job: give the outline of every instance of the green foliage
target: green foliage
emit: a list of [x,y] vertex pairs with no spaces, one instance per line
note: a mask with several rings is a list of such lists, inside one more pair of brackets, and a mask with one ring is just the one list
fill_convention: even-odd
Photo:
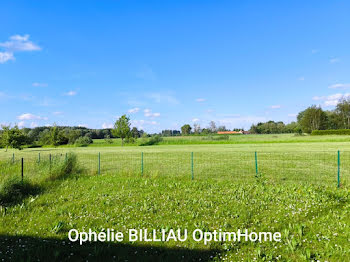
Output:
[[2,126],[1,144],[7,149],[9,147],[20,150],[22,149],[24,145],[26,145],[28,141],[28,137],[23,131],[18,128],[18,126],[14,126],[12,129],[10,126]]
[[64,179],[69,177],[73,175],[77,175],[81,173],[83,171],[81,167],[79,166],[76,154],[72,153],[68,154],[66,159],[59,159],[58,161],[54,162],[49,172],[49,176],[48,179],[51,180],[55,180]]
[[181,131],[182,135],[189,135],[191,133],[191,129],[192,129],[190,125],[188,124],[186,124],[181,127]]
[[328,121],[327,114],[323,111],[321,107],[318,107],[314,105],[310,107],[299,113],[297,117],[298,121],[299,124],[302,129],[303,132],[311,134],[310,133],[314,130],[322,130],[327,128]]
[[3,182],[0,186],[0,205],[7,206],[16,204],[20,202],[25,198],[31,195],[35,195],[39,193],[40,191],[40,187],[36,185],[35,185],[27,180],[22,181],[19,177],[15,176],[9,178]]
[[350,135],[350,129],[338,129],[334,130],[313,130],[311,134],[312,135]]
[[93,143],[93,141],[90,137],[86,136],[82,137],[80,137],[76,140],[75,141],[75,145],[80,147],[84,147],[88,146],[88,145]]
[[163,139],[161,136],[157,135],[153,136],[149,138],[144,138],[142,139],[140,144],[138,145],[143,146],[147,146],[156,145],[160,143]]
[[123,145],[123,141],[126,137],[130,136],[130,118],[125,115],[122,115],[116,122],[112,131],[113,135],[122,139],[122,147]]

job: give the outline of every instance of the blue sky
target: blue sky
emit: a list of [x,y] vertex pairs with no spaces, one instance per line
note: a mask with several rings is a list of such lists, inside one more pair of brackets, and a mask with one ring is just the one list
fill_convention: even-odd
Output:
[[1,2],[0,29],[0,123],[10,123],[30,127],[55,124],[62,125],[82,125],[94,128],[110,127],[121,114],[129,114],[134,125],[152,133],[164,129],[179,129],[184,123],[198,123],[205,128],[211,119],[229,128],[249,128],[252,123],[270,120],[294,121],[297,113],[311,104],[321,105],[325,109],[332,109],[341,96],[350,97],[350,28],[350,1],[140,1],[5,1]]

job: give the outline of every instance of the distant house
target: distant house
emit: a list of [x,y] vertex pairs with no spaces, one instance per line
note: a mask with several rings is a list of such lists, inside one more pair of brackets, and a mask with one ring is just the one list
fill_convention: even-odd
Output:
[[242,134],[245,132],[241,130],[239,131],[218,131],[217,134]]
[[241,130],[239,131],[218,131],[217,134],[250,134],[250,132],[248,131]]

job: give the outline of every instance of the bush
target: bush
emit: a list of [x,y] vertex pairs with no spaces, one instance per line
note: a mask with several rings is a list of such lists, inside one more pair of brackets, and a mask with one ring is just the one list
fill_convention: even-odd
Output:
[[142,143],[141,141],[140,146],[146,146],[155,145],[162,141],[164,139],[158,135],[154,135],[156,136],[153,136],[149,138],[144,138],[143,136],[142,141]]
[[91,137],[87,136],[83,136],[85,137],[80,137],[75,141],[75,145],[77,146],[84,147],[88,146],[88,145],[93,143],[93,139],[92,141]]
[[350,129],[339,129],[335,130],[313,130],[311,134],[312,135],[350,135]]
[[31,195],[35,195],[40,193],[41,190],[39,186],[33,184],[26,180],[22,182],[20,178],[18,177],[12,177],[8,179],[4,181],[4,183],[0,185],[0,205],[9,206],[9,205],[13,205],[19,203],[25,198]]
[[82,171],[78,164],[77,157],[75,154],[70,153],[65,160],[61,160],[53,165],[51,170],[49,179],[52,180],[63,179],[68,177],[68,176],[81,173]]

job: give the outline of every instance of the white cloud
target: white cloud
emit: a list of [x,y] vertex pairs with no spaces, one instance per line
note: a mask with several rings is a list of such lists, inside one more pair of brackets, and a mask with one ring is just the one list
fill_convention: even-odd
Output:
[[150,109],[145,109],[144,112],[144,116],[147,117],[152,117],[150,118],[159,117],[160,115],[160,113],[152,113],[152,110]]
[[47,83],[43,83],[36,82],[32,83],[32,86],[37,87],[46,87],[49,85]]
[[318,101],[323,101],[323,105],[327,107],[330,106],[336,106],[341,99],[346,99],[350,98],[350,93],[340,94],[342,93],[336,93],[338,94],[334,94],[327,96],[315,96],[311,99]]
[[20,129],[21,128],[25,126],[25,122],[24,121],[20,121],[17,125]]
[[327,88],[334,89],[345,89],[350,88],[350,84],[348,83],[346,84],[342,83],[339,83],[331,85]]
[[63,94],[66,96],[74,96],[78,93],[75,91],[70,91]]
[[25,52],[32,51],[37,51],[42,49],[39,46],[35,44],[31,41],[29,39],[29,35],[20,36],[22,35],[13,35],[15,36],[11,36],[9,40],[5,42],[0,42],[0,48],[4,49],[4,52],[0,52],[0,63],[4,63],[10,60],[15,60],[14,53],[16,52],[20,52],[27,51]]
[[313,54],[318,53],[320,51],[317,49],[312,49],[311,52]]
[[294,113],[290,113],[292,114],[288,114],[288,117],[296,117],[298,115]]
[[4,42],[0,43],[0,47],[1,47],[12,53],[20,51],[37,51],[42,49],[37,45],[35,44],[31,41],[29,39],[30,36],[28,34],[23,36],[17,35],[11,36],[9,41]]
[[145,96],[147,97],[154,100],[154,102],[159,103],[164,103],[171,104],[176,105],[174,104],[179,104],[179,102],[174,96],[166,94],[156,93],[152,93]]
[[193,118],[192,121],[193,122],[199,122],[201,120],[197,118]]
[[281,107],[281,105],[273,105],[269,107],[272,109],[280,109]]
[[35,122],[31,122],[30,127],[33,128],[37,127],[39,125]]
[[132,127],[133,126],[134,126],[140,129],[142,129],[146,126],[152,125],[150,126],[158,125],[159,123],[155,121],[139,120],[131,120]]
[[102,126],[103,129],[112,128],[113,128],[113,124],[109,123],[103,123]]
[[31,114],[32,113],[25,113],[16,117],[18,118],[16,119],[23,120],[45,120],[49,119],[47,117],[43,117]]
[[0,63],[4,63],[10,60],[15,60],[14,55],[13,57],[13,53],[7,52],[0,52]]
[[332,58],[328,61],[333,64],[333,63],[337,63],[341,61],[340,60],[339,58]]
[[304,81],[305,79],[305,77],[301,76],[297,79],[300,81]]
[[51,113],[54,115],[62,115],[64,113],[60,111],[56,111],[56,112]]
[[207,100],[204,98],[198,98],[194,101],[199,102],[204,102]]
[[83,127],[88,128],[88,125],[86,124],[78,124],[78,127]]
[[140,108],[136,107],[136,108],[129,109],[128,112],[129,113],[133,114],[139,112]]

